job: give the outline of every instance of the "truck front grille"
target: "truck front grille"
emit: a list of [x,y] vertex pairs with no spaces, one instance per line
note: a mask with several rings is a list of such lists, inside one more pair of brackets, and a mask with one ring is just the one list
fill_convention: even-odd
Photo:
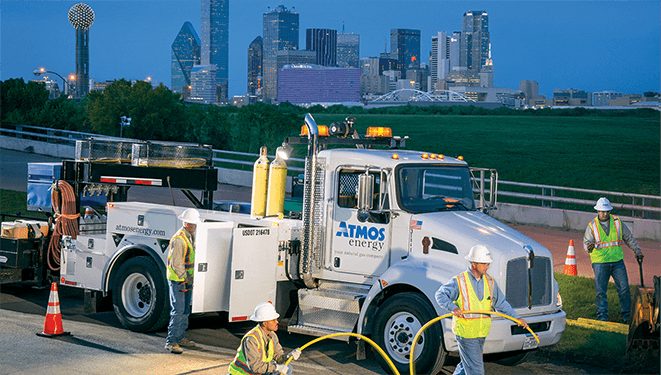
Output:
[[[527,258],[516,258],[508,262],[507,269],[507,273],[506,298],[513,308],[528,307],[528,275]],[[552,265],[549,258],[539,257],[534,257],[534,266],[531,270],[532,280],[532,306],[543,306],[551,304],[552,298]]]

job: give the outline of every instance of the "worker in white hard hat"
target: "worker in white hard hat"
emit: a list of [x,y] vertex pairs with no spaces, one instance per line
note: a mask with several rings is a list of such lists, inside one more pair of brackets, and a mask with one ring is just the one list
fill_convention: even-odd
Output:
[[256,327],[244,335],[238,348],[237,353],[228,370],[229,374],[234,375],[266,374],[271,375],[278,375],[282,374],[291,375],[292,366],[283,364],[291,357],[294,361],[299,358],[301,351],[296,349],[286,355],[275,333],[278,329],[278,319],[279,315],[276,311],[273,305],[269,302],[263,302],[256,306],[253,315],[249,318],[259,324]]
[[583,240],[584,248],[590,255],[595,278],[597,320],[608,321],[608,310],[607,289],[609,280],[612,276],[617,291],[621,307],[621,313],[623,321],[628,324],[630,319],[631,299],[627,274],[622,246],[623,242],[634,252],[638,261],[642,263],[643,254],[635,239],[627,226],[623,224],[619,217],[610,214],[613,208],[608,198],[601,197],[593,208],[597,211],[597,217],[590,222],[585,231]]
[[439,288],[435,295],[436,301],[442,308],[452,312],[453,316],[452,324],[460,355],[460,362],[455,369],[454,374],[466,374],[471,375],[484,374],[483,349],[485,338],[489,333],[491,321],[491,316],[487,314],[469,314],[465,311],[490,311],[494,310],[520,320],[519,326],[527,328],[527,323],[517,315],[499,288],[493,277],[486,273],[493,260],[487,246],[478,244],[471,248],[465,259],[470,262],[469,268],[464,272],[454,277]]
[[169,286],[170,308],[170,318],[166,340],[165,349],[172,353],[177,354],[183,353],[182,347],[195,347],[195,343],[185,337],[185,331],[188,326],[188,317],[191,312],[192,290],[194,274],[195,250],[195,234],[197,225],[200,221],[200,214],[196,209],[190,208],[182,212],[177,218],[182,222],[182,226],[170,240],[167,265],[167,277]]

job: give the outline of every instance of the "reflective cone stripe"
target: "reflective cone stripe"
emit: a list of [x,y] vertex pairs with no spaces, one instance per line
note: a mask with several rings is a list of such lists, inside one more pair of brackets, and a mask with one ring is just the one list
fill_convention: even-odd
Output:
[[65,335],[69,335],[71,332],[64,332],[62,322],[61,315],[59,298],[57,290],[57,283],[52,283],[43,331],[42,333],[37,333],[37,335],[47,337],[53,337]]
[[563,274],[574,276],[578,275],[577,274],[577,269],[575,253],[574,244],[573,240],[570,240],[563,272]]

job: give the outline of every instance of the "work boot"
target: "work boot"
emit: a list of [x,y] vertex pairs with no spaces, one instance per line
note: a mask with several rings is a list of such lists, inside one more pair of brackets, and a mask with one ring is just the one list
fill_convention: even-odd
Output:
[[185,347],[194,347],[196,346],[195,342],[190,340],[186,338],[185,338],[176,343],[180,346]]
[[165,349],[174,354],[181,354],[183,353],[183,349],[176,343],[172,343],[174,344],[167,344],[165,347]]

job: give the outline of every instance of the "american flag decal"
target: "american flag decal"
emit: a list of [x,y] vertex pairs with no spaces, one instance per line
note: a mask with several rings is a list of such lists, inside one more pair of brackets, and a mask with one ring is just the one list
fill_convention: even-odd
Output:
[[410,227],[413,230],[421,230],[422,222],[423,221],[411,220]]

